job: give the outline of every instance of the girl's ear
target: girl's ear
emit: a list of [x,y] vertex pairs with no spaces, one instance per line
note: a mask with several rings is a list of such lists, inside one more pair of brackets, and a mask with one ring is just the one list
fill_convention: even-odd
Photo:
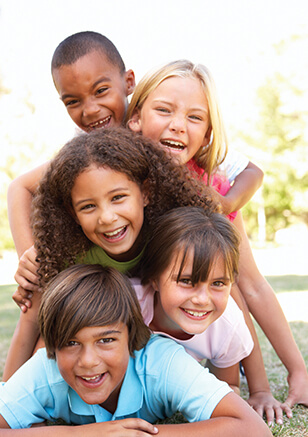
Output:
[[149,201],[147,193],[143,193],[144,205],[145,208],[149,203]]
[[137,132],[141,132],[141,124],[140,113],[139,109],[136,108],[133,113],[133,114],[131,118],[128,122],[127,124],[130,130],[137,133]]
[[157,280],[150,280],[150,283],[154,290],[159,292],[159,289]]
[[213,140],[213,132],[212,127],[209,127],[205,135],[202,145],[203,146],[211,145],[211,144]]

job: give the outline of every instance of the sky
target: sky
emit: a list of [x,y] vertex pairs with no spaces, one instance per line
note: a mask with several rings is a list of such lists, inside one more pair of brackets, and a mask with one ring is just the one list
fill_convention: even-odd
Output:
[[[275,68],[274,46],[298,34],[308,34],[307,18],[308,14],[308,2],[304,0],[260,0],[256,1],[238,0],[189,0],[158,0],[151,2],[140,0],[115,0],[111,1],[99,0],[26,0],[0,0],[0,83],[9,93],[1,97],[0,118],[0,141],[8,141],[7,153],[12,153],[12,148],[35,141],[39,147],[58,148],[74,134],[74,127],[57,95],[50,75],[50,62],[54,49],[65,38],[73,33],[85,30],[97,31],[107,36],[118,48],[127,67],[135,71],[137,81],[151,68],[176,59],[187,58],[194,62],[205,64],[213,72],[227,125],[240,124],[243,119],[254,112],[256,89]],[[292,63],[302,65],[303,53],[293,53]],[[6,153],[2,151],[1,160]]]

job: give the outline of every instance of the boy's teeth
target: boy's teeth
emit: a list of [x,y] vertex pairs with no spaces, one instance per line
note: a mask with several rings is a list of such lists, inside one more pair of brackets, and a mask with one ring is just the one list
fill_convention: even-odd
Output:
[[184,311],[193,316],[197,317],[201,317],[207,314],[208,313],[207,311],[203,312],[197,312],[185,309],[184,310]]
[[171,140],[160,140],[161,144],[168,147],[183,150],[185,148],[184,144],[180,142]]
[[96,122],[90,124],[91,129],[92,128],[99,127],[104,127],[105,124],[106,126],[109,121],[111,117],[112,116],[109,116],[107,117],[102,120],[100,120]]
[[87,381],[94,380],[100,377],[100,375],[95,375],[97,376],[89,377],[83,377],[81,378]]

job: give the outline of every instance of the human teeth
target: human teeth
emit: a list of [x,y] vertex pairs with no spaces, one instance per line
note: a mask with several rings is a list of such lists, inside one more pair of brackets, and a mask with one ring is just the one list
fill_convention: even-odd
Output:
[[207,314],[209,312],[198,312],[185,309],[184,311],[193,316],[197,317],[201,317]]
[[176,148],[180,149],[184,149],[185,147],[185,145],[181,142],[170,140],[161,140],[161,142],[164,146]]
[[123,230],[124,230],[126,226],[123,226],[123,227],[111,232],[105,232],[104,235],[106,235],[108,237],[113,237],[113,236],[118,234]]
[[111,117],[112,116],[109,116],[107,117],[102,120],[100,120],[96,122],[90,124],[89,126],[92,128],[99,127],[97,126],[101,127],[106,124],[107,124]]
[[99,375],[95,375],[97,376],[89,377],[83,377],[81,378],[87,381],[93,380],[98,378],[101,376]]

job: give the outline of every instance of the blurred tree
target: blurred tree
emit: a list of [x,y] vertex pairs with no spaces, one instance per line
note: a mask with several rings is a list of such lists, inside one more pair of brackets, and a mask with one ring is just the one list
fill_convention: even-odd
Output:
[[50,155],[47,145],[40,141],[39,132],[39,124],[36,119],[36,115],[35,106],[32,102],[31,95],[25,91],[25,94],[7,89],[3,85],[0,78],[0,142],[1,146],[0,165],[0,253],[6,249],[13,249],[14,245],[10,231],[7,213],[7,190],[10,182],[19,175],[41,163],[47,160]]
[[[308,95],[307,77],[303,78],[301,70],[294,72],[287,72],[283,75],[275,72],[258,90],[257,97],[260,110],[255,129],[248,135],[242,134],[244,141],[258,149],[258,160],[265,174],[263,186],[258,195],[242,210],[250,236],[258,239],[258,222],[265,223],[266,239],[273,240],[278,229],[282,229],[300,220],[308,223],[308,137],[307,133],[308,117],[307,99]],[[300,50],[298,45],[307,47],[308,37],[294,38],[291,42],[280,44],[275,50],[287,57],[291,50]]]

